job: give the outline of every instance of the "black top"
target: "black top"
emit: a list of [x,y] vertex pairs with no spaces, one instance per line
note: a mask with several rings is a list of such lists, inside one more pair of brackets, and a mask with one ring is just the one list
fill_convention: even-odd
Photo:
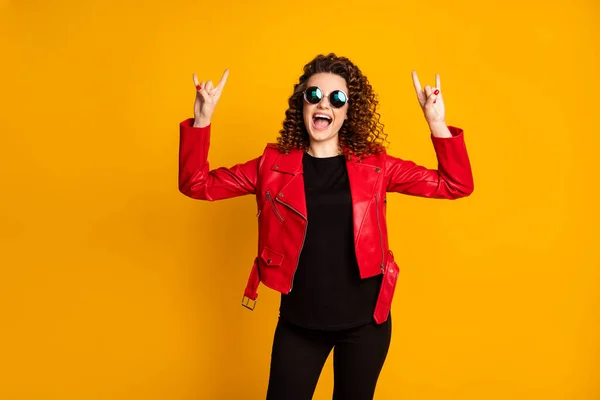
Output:
[[352,202],[345,159],[343,155],[325,158],[316,158],[306,153],[303,157],[304,181],[308,219],[307,233],[297,269],[294,277],[292,291],[281,298],[280,317],[292,323],[306,328],[330,330],[355,327],[371,322],[381,282],[381,275],[361,280],[355,254]]

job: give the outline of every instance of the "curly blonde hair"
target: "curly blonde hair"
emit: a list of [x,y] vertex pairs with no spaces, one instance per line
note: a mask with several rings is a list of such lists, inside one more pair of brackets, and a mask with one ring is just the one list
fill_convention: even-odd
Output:
[[348,118],[342,126],[339,132],[339,140],[344,154],[349,155],[362,156],[379,153],[384,150],[387,137],[383,130],[384,125],[380,121],[380,115],[377,111],[378,101],[374,92],[366,76],[347,57],[338,57],[333,53],[326,55],[319,55],[304,66],[304,72],[295,85],[293,93],[287,102],[289,106],[285,113],[285,119],[277,141],[277,146],[280,151],[287,154],[293,149],[307,150],[309,145],[309,138],[303,118],[303,94],[306,89],[307,82],[312,75],[323,72],[336,74],[345,79],[348,87]]

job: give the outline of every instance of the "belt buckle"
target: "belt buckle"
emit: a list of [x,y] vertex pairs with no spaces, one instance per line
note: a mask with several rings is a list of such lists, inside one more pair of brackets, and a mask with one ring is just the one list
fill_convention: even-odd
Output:
[[[244,295],[242,299],[242,306],[252,311],[253,311],[256,305],[257,299],[253,300],[250,298]],[[253,304],[249,305],[251,301],[252,303]]]

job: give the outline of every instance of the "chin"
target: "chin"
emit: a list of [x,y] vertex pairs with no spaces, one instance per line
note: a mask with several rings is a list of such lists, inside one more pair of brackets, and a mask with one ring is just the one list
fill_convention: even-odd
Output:
[[309,136],[312,141],[319,142],[327,141],[328,140],[335,137],[338,134],[328,130],[326,131],[317,131],[309,132]]

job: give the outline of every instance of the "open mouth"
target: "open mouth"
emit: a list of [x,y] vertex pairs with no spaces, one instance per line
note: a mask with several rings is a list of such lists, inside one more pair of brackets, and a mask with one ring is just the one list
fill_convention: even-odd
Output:
[[325,114],[315,114],[313,117],[313,126],[318,130],[323,130],[327,129],[332,122],[332,118],[329,116]]

